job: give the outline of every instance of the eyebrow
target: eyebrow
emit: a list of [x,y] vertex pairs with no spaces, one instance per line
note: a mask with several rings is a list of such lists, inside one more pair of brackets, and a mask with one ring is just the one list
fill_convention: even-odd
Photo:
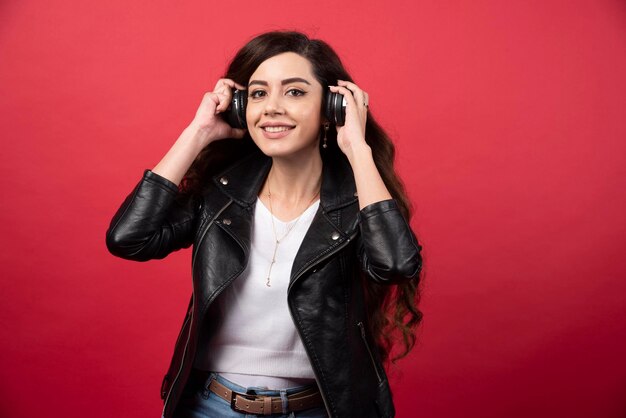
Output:
[[[308,85],[312,84],[304,78],[296,77],[291,77],[293,78],[288,78],[281,81],[281,85],[284,85],[296,82],[300,82],[304,83]],[[252,86],[253,85],[258,85],[267,86],[269,85],[267,81],[259,80],[252,80],[248,83],[248,87]]]

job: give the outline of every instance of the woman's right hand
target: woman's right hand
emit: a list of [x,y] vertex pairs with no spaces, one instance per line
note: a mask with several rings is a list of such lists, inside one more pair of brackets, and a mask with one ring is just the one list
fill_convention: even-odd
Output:
[[213,92],[209,92],[205,94],[192,122],[181,134],[174,144],[152,171],[178,185],[199,154],[207,145],[216,140],[227,138],[240,138],[244,136],[246,130],[232,128],[219,114],[227,110],[232,100],[232,92],[233,88],[244,89],[244,87],[229,79],[219,79]]
[[205,94],[193,120],[190,125],[191,128],[205,133],[203,147],[216,140],[227,138],[242,138],[247,130],[244,129],[234,129],[219,115],[227,110],[231,103],[232,99],[233,89],[238,89],[243,90],[246,88],[231,80],[226,78],[218,80],[213,91]]

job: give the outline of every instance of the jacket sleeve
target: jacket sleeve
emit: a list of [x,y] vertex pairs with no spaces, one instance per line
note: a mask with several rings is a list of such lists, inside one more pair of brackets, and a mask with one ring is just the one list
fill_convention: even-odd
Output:
[[421,247],[418,243],[416,237],[400,211],[395,200],[391,199],[371,204],[363,208],[360,213],[360,229],[359,258],[362,270],[375,281],[381,283],[394,283],[418,277],[422,266]]
[[193,239],[197,214],[195,209],[195,205],[191,199],[183,204],[177,200],[178,188],[175,184],[161,176],[146,169],[141,180],[131,193],[124,201],[114,216],[106,233],[106,242],[108,250],[114,255],[126,259],[138,261],[144,261],[163,258],[172,252],[190,246]]

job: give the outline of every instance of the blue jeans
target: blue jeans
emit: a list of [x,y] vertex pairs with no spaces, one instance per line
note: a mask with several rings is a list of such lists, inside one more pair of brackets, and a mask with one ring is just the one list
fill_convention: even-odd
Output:
[[287,396],[303,390],[308,387],[298,387],[279,390],[270,390],[255,388],[247,388],[239,386],[227,380],[215,373],[202,373],[194,372],[189,379],[176,411],[175,418],[255,418],[260,417],[283,418],[327,418],[328,416],[324,407],[322,406],[301,411],[284,414],[261,415],[241,413],[233,410],[228,402],[215,394],[208,389],[211,380],[215,379],[221,384],[234,391],[242,393],[250,393],[260,395],[281,397],[286,404]]

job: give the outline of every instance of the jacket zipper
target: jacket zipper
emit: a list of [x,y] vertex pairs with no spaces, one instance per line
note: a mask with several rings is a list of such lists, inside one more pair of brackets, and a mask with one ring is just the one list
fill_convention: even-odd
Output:
[[[342,244],[327,254],[323,257],[319,259],[313,264],[304,270],[295,277],[288,287],[288,295],[293,285],[299,278],[316,265],[329,258],[340,250],[344,248],[353,238],[356,234],[356,232],[351,236]],[[313,366],[314,375],[316,383],[320,391],[325,408],[329,416],[332,416],[329,406],[328,401],[324,392],[321,388],[317,370]],[[289,312],[293,323],[296,324],[292,311],[289,308]],[[306,352],[308,357],[310,358],[309,348],[303,343]],[[303,340],[299,327],[295,326],[301,340]]]
[[[191,332],[191,325],[190,325],[186,341],[185,346],[181,360],[181,364],[177,373],[174,379],[171,384],[163,406],[162,417],[166,416],[165,415],[165,411],[173,389],[176,382],[179,377],[184,365],[184,361],[188,348],[189,341]],[[190,316],[190,321],[193,321],[193,309]],[[193,296],[194,301],[193,302],[195,305],[195,296]]]
[[[232,202],[230,199],[215,215],[202,232],[197,245],[192,256],[192,308],[189,320],[193,323],[193,311],[195,308],[195,292],[193,292],[193,273],[195,269],[195,263],[198,250],[209,228],[214,221]],[[164,404],[162,412],[162,417],[164,417],[167,405],[174,387],[182,371],[189,343],[191,333],[192,325],[190,324],[181,361],[179,369],[168,391]]]
[[[175,344],[174,347],[177,347],[180,340],[183,335],[183,331],[184,331],[191,318],[192,314],[193,307],[192,305],[186,315],[185,320],[180,331]],[[167,395],[167,393],[161,393],[162,399],[164,399]],[[163,390],[163,387],[160,389]]]
[[360,329],[361,336],[370,357],[371,362],[374,370],[376,374],[378,381],[379,384],[383,382],[383,380],[378,369],[374,358],[373,353],[368,343],[366,336],[365,328],[363,322],[358,322],[357,325]]

